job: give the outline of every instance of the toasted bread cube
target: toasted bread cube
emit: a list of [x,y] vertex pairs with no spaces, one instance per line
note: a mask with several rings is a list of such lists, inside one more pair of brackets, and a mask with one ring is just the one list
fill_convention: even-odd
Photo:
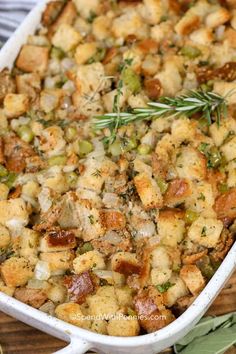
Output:
[[221,233],[223,229],[223,222],[214,218],[205,218],[201,215],[198,219],[193,222],[188,231],[188,236],[190,240],[201,245],[205,247],[211,248],[215,247],[220,237]]
[[21,70],[27,72],[38,72],[39,74],[43,74],[46,70],[48,65],[49,49],[50,48],[37,46],[29,45],[23,45],[23,46],[19,55],[16,61],[16,66]]
[[20,225],[25,226],[28,222],[28,214],[27,210],[26,205],[23,199],[19,198],[15,198],[17,199],[4,200],[0,201],[0,211],[1,209],[0,218],[0,224],[2,224],[8,227],[9,226],[13,226],[15,225],[16,227]]
[[236,82],[229,82],[219,81],[215,81],[214,83],[214,87],[213,91],[218,94],[224,97],[227,97],[227,103],[230,105],[235,103],[236,99]]
[[225,32],[224,38],[229,42],[230,47],[234,48],[235,50],[236,46],[236,30],[232,29],[233,28],[228,28]]
[[104,66],[99,62],[88,65],[83,65],[79,66],[77,73],[76,82],[77,89],[80,94],[83,95],[91,93],[94,95],[94,90],[97,94],[98,93],[110,87],[111,81],[105,77],[105,73]]
[[100,41],[104,40],[109,37],[110,33],[111,24],[111,20],[108,16],[102,15],[104,16],[99,16],[95,18],[92,24],[92,31],[96,39]]
[[90,58],[94,56],[97,50],[97,43],[95,42],[90,42],[88,43],[84,43],[77,46],[75,54],[75,59],[78,65],[81,65],[86,63]]
[[2,292],[9,296],[13,296],[15,289],[15,287],[8,286],[7,287],[4,283],[0,278],[0,292]]
[[211,44],[214,38],[214,37],[212,33],[211,29],[207,28],[201,28],[192,32],[189,37],[191,41],[192,41],[200,45],[204,45],[207,46]]
[[47,290],[47,295],[48,299],[54,302],[55,303],[61,303],[65,302],[66,297],[67,293],[66,289],[63,285],[57,284],[56,284],[52,286]]
[[69,250],[65,250],[67,251],[57,252],[49,252],[41,253],[40,255],[40,259],[43,261],[48,262],[51,272],[61,271],[65,271],[71,268],[72,264],[73,257],[73,253]]
[[20,239],[20,255],[25,258],[29,260],[30,264],[36,264],[37,262],[37,255],[38,251],[37,249],[39,237],[39,234],[35,231],[31,229],[27,228],[23,228],[21,232]]
[[115,292],[118,302],[121,307],[127,307],[132,306],[133,302],[132,289],[131,290],[128,286],[124,286],[124,287],[115,288]]
[[0,200],[6,200],[8,198],[9,190],[9,189],[6,184],[2,183],[0,183]]
[[13,118],[18,117],[23,114],[28,110],[29,106],[29,100],[27,95],[23,94],[8,94],[5,96],[4,103],[4,111],[7,117],[9,118]]
[[102,221],[99,210],[89,205],[86,205],[86,202],[81,201],[81,202],[76,203],[76,207],[79,217],[80,225],[82,229],[82,236],[84,241],[89,241],[99,237],[103,236],[106,231],[106,230],[102,222]]
[[81,310],[81,308],[79,304],[73,303],[65,303],[57,306],[55,310],[55,316],[64,321],[72,324],[79,327],[87,329],[90,327],[90,320],[88,320]]
[[155,180],[145,173],[139,173],[138,175],[134,177],[134,183],[140,198],[143,204],[144,208],[148,210],[148,209],[159,208],[162,206],[163,200],[160,190]]
[[176,169],[179,177],[182,178],[186,178],[194,180],[202,180],[206,178],[207,167],[206,164],[206,160],[203,154],[202,154],[197,150],[189,146],[187,147],[183,147],[180,152],[176,160]]
[[56,19],[56,21],[51,25],[49,30],[49,34],[53,33],[61,24],[65,24],[72,25],[75,19],[76,19],[77,13],[76,8],[72,1],[68,1],[66,5],[64,7],[62,11]]
[[3,249],[7,247],[10,243],[11,239],[10,234],[7,228],[2,225],[0,225],[0,249]]
[[107,322],[105,320],[99,319],[94,319],[92,324],[91,327],[91,331],[97,333],[103,334],[107,334]]
[[151,253],[151,267],[154,268],[162,268],[166,269],[171,268],[172,264],[170,257],[165,247],[163,246],[158,246],[158,247],[154,249]]
[[172,270],[167,268],[168,269],[163,269],[155,268],[153,269],[152,269],[150,274],[151,278],[151,281],[154,286],[159,285],[161,285],[167,282],[170,278],[172,274]]
[[193,211],[200,213],[207,210],[211,210],[214,204],[214,195],[212,186],[210,183],[203,181],[199,181],[201,182],[195,182],[192,186],[192,194],[188,197],[186,199],[185,204],[187,208]]
[[[221,146],[224,141],[228,135],[229,131],[226,120],[222,120],[220,125],[219,126],[216,122],[210,125],[209,129],[210,135],[212,138],[216,146]],[[231,119],[229,118],[227,117],[227,119]]]
[[37,93],[40,91],[41,87],[41,79],[39,74],[37,73],[27,73],[29,74],[17,75],[16,76],[16,80],[17,92],[21,94],[25,94],[33,99],[35,98]]
[[230,161],[236,158],[236,136],[231,139],[231,140],[227,142],[223,145],[222,145],[221,149],[220,149],[227,161]]
[[130,275],[134,273],[138,274],[140,271],[140,266],[136,257],[136,253],[124,252],[118,252],[113,255],[111,262],[111,266],[113,271],[126,275]]
[[40,109],[44,111],[45,113],[49,113],[58,107],[61,99],[63,95],[63,90],[57,89],[47,89],[40,92]]
[[188,35],[200,26],[200,17],[195,14],[194,14],[187,12],[179,21],[176,25],[175,28],[176,33],[182,36]]
[[109,335],[116,336],[120,336],[124,337],[137,336],[139,333],[140,329],[138,319],[127,316],[123,316],[122,318],[114,318],[110,319],[107,327],[107,331]]
[[165,4],[160,0],[144,0],[144,16],[146,21],[150,24],[154,25],[160,23],[162,16],[164,16],[166,9],[163,5]]
[[79,32],[78,32],[71,26],[67,24],[61,24],[53,36],[52,40],[52,44],[56,47],[61,48],[64,52],[68,52],[74,48],[75,48],[82,39],[82,37]]
[[128,36],[129,35],[136,34],[134,35],[138,37],[136,38],[142,39],[145,32],[146,26],[143,21],[141,16],[139,14],[135,9],[130,9],[130,11],[125,13],[118,17],[117,17],[113,20],[111,30],[113,34],[116,38],[124,38]]
[[183,213],[178,211],[172,210],[168,210],[164,211],[160,211],[157,227],[158,229],[158,233],[163,244],[166,245],[173,247],[177,247],[179,242],[181,242],[183,238],[185,231],[185,223],[183,219]]
[[163,294],[164,302],[164,304],[168,307],[172,307],[180,297],[184,296],[188,294],[188,290],[184,282],[179,276],[175,275],[173,275],[170,279],[169,281],[172,286]]
[[91,269],[105,269],[105,263],[103,257],[103,256],[100,252],[96,250],[92,250],[92,251],[87,252],[75,258],[73,262],[73,267],[76,274],[79,274]]
[[99,4],[100,4],[99,0],[73,0],[78,12],[84,19],[88,19],[92,12],[93,13],[97,13],[99,9]]
[[126,224],[126,220],[125,215],[118,210],[103,210],[105,211],[101,211],[100,215],[101,217],[103,226],[107,229],[105,230],[121,230],[125,228]]
[[208,14],[205,20],[206,26],[210,28],[215,28],[219,26],[224,24],[225,22],[229,21],[230,17],[230,12],[225,8],[221,7],[215,11]]
[[236,161],[232,161],[228,164],[227,169],[228,173],[227,184],[228,187],[236,187]]
[[97,316],[110,316],[115,315],[118,310],[119,310],[119,306],[116,297],[112,293],[111,295],[109,291],[107,294],[99,295],[98,294],[90,296],[87,298],[87,302],[89,306],[89,311],[90,315]]
[[195,295],[199,293],[203,288],[205,285],[205,281],[200,270],[199,269],[196,265],[185,265],[181,268],[180,272],[180,276],[183,280],[190,291],[193,295]]
[[189,196],[191,196],[192,190],[190,182],[186,179],[177,178],[170,182],[167,190],[164,196],[164,204],[168,206],[169,207],[173,207],[178,205],[181,204],[186,201]]
[[19,288],[15,290],[14,297],[20,301],[30,305],[31,306],[37,308],[41,307],[45,302],[47,300],[47,296],[45,291],[41,289],[35,289],[23,288]]
[[28,281],[33,275],[32,267],[29,264],[27,260],[23,257],[11,257],[4,262],[2,263],[0,271],[2,278],[6,284],[7,286],[14,287],[21,286],[25,285]]

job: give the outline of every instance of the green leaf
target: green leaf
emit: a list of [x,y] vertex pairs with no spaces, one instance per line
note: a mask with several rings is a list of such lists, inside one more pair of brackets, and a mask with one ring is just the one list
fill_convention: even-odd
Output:
[[[185,337],[178,341],[177,345],[178,344],[182,346],[186,346],[196,338],[207,334],[212,330],[214,330],[223,324],[227,321],[234,318],[234,314],[231,313],[226,315],[215,317],[205,317],[202,319],[200,321]],[[235,323],[236,323],[236,322],[232,322]]]
[[236,343],[236,324],[235,324],[229,328],[221,328],[205,336],[197,338],[190,343],[190,344],[181,351],[181,354],[222,354],[233,345]]

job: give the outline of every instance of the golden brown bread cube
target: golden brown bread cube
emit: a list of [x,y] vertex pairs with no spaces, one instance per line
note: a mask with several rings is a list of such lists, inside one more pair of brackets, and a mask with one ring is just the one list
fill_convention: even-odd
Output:
[[193,295],[196,294],[197,294],[202,290],[205,285],[205,281],[203,277],[201,272],[196,265],[184,265],[181,270],[180,272],[180,276],[183,280],[190,291]]
[[0,272],[3,279],[7,286],[14,287],[21,286],[25,285],[28,281],[33,275],[32,267],[29,265],[27,260],[23,257],[12,257],[8,259],[1,265],[1,267]]
[[27,95],[23,94],[16,94],[10,93],[6,95],[4,101],[4,111],[7,117],[9,118],[13,118],[18,117],[23,114],[28,110],[29,106],[29,100]]
[[48,63],[49,52],[49,48],[45,47],[35,46],[25,44],[22,48],[18,57],[16,61],[16,64],[17,68],[25,72],[39,72],[37,73],[42,74],[46,71]]

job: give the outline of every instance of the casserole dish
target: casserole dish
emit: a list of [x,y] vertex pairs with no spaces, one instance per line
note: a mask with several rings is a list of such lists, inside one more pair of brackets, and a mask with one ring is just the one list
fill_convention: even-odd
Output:
[[[138,353],[156,353],[173,344],[188,332],[201,317],[210,305],[234,270],[236,262],[236,245],[234,245],[230,251],[219,269],[199,296],[183,315],[166,327],[154,333],[132,338],[110,337],[90,332],[71,325],[41,312],[1,293],[0,296],[0,309],[8,314],[13,316],[37,328],[66,341],[70,342],[68,347],[60,351],[60,353],[84,353],[89,349],[94,349],[102,353],[127,353],[132,349]],[[30,13],[24,22],[0,52],[0,69],[7,67],[11,68],[18,53],[21,47],[26,41],[28,35],[34,33],[40,22],[41,14],[47,1],[43,1]]]

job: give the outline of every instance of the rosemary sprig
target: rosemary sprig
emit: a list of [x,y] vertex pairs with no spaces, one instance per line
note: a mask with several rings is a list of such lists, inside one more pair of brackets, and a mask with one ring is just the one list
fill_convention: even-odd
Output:
[[120,112],[118,105],[115,106],[119,109],[112,110],[114,111],[97,117],[94,122],[95,129],[109,128],[113,137],[115,136],[119,127],[136,121],[162,117],[178,116],[183,114],[189,117],[193,116],[195,113],[202,112],[203,116],[206,118],[209,125],[212,123],[212,116],[215,116],[217,124],[220,125],[220,119],[222,115],[226,116],[227,111],[226,98],[213,92],[195,91],[191,90],[186,94],[178,96],[174,98],[168,97],[162,97],[159,102],[152,102],[148,103],[148,107],[142,108],[136,108],[129,112]]

